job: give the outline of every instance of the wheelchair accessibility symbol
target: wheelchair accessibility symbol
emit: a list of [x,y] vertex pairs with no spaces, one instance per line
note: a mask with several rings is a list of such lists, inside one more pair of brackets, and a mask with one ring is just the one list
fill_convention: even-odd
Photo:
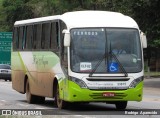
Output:
[[109,63],[109,72],[118,72],[118,63],[114,62],[110,62],[112,63]]

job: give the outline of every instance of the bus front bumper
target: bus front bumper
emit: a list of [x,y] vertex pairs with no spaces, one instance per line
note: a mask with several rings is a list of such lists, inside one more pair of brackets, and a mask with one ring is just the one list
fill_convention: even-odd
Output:
[[[95,90],[83,89],[78,86],[78,85],[71,81],[69,81],[69,86],[63,90],[63,96],[61,96],[63,100],[70,102],[99,102],[116,101],[140,101],[142,100],[143,88],[143,82],[141,82],[134,88],[130,88],[126,90]],[[112,95],[110,96],[108,96],[108,93]]]

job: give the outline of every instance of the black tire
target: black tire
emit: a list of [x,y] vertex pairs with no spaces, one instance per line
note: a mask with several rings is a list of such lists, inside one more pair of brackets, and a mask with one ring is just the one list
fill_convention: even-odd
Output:
[[28,103],[32,104],[36,102],[36,96],[32,95],[30,91],[30,87],[29,82],[27,79],[26,86],[26,99]]
[[89,102],[81,102],[78,104],[82,104],[87,105],[91,103]]
[[66,108],[67,104],[67,102],[63,101],[65,100],[60,99],[59,86],[57,82],[56,87],[56,91],[55,98],[55,102],[56,106],[60,109],[62,109]]
[[126,109],[127,105],[127,101],[120,101],[122,102],[117,102],[115,103],[116,107],[116,109],[122,110]]
[[39,96],[35,96],[36,98],[36,103],[40,104],[44,104],[45,102],[45,97]]

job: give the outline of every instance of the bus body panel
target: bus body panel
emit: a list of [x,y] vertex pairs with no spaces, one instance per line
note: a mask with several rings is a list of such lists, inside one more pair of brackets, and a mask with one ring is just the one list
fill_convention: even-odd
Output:
[[[142,100],[143,90],[143,82],[141,82],[134,88],[132,88],[124,90],[95,90],[83,89],[78,86],[78,85],[71,81],[68,81],[69,85],[68,89],[67,87],[66,89],[65,87],[64,96],[62,99],[66,100],[64,101],[75,102],[99,102],[116,101],[140,101]],[[103,96],[103,93],[114,93],[114,95],[113,97],[109,96]]]
[[31,87],[31,93],[35,95],[44,96],[53,97],[53,82],[56,74],[63,75],[61,69],[57,69],[57,66],[60,67],[59,60],[58,56],[52,52],[12,52],[12,65],[14,62],[14,66],[12,66],[12,73],[13,89],[14,89],[20,92],[25,93],[24,88],[25,90],[25,75],[26,75],[28,80]]
[[12,55],[11,58],[12,74],[11,73],[12,79],[12,85],[13,89],[17,90],[19,92],[24,93],[24,83],[25,73],[25,69],[23,68],[23,64],[20,62],[22,62],[20,58],[19,57],[19,53],[17,52],[12,52],[11,55]]

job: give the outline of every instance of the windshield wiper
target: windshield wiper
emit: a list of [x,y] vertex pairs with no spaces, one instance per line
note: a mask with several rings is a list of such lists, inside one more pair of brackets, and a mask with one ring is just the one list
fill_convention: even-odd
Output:
[[[109,60],[108,55],[110,55],[115,58],[116,62],[118,62],[119,66],[120,64],[120,69],[121,69],[125,76],[126,78],[128,75],[128,74],[121,63],[120,62],[114,53],[112,53],[112,49],[109,50],[111,51],[110,53],[107,49],[107,38],[106,36],[105,48],[105,52],[102,58],[102,60],[101,58],[97,64],[96,64],[94,69],[89,73],[89,77],[92,77],[93,74],[97,69],[105,57],[105,64],[108,65],[109,64]],[[111,41],[110,43],[110,49],[111,47]],[[107,61],[106,63],[106,59],[107,57]],[[107,34],[104,35],[107,36]],[[108,67],[108,66],[107,65],[107,67]],[[108,72],[108,69],[107,70]]]
[[121,63],[120,62],[114,53],[110,52],[111,56],[114,57],[115,61],[116,59],[116,63],[117,61],[120,66],[121,71],[122,70],[126,78],[128,75],[128,74]]
[[93,74],[97,69],[103,60],[105,57],[106,59],[106,53],[105,53],[102,58],[102,60],[101,58],[97,64],[96,64],[94,69],[89,73],[89,77],[92,77]]
[[[120,70],[121,69],[125,76],[126,78],[128,75],[128,74],[124,68],[123,66],[118,59],[115,54],[110,52],[109,54],[116,60],[116,63],[117,61],[120,66]],[[106,53],[105,53],[102,58],[101,60],[100,58],[100,60],[96,65],[94,69],[93,69],[91,73],[89,73],[89,77],[92,77],[93,73],[96,71],[100,64],[103,60],[105,57],[106,59]]]

